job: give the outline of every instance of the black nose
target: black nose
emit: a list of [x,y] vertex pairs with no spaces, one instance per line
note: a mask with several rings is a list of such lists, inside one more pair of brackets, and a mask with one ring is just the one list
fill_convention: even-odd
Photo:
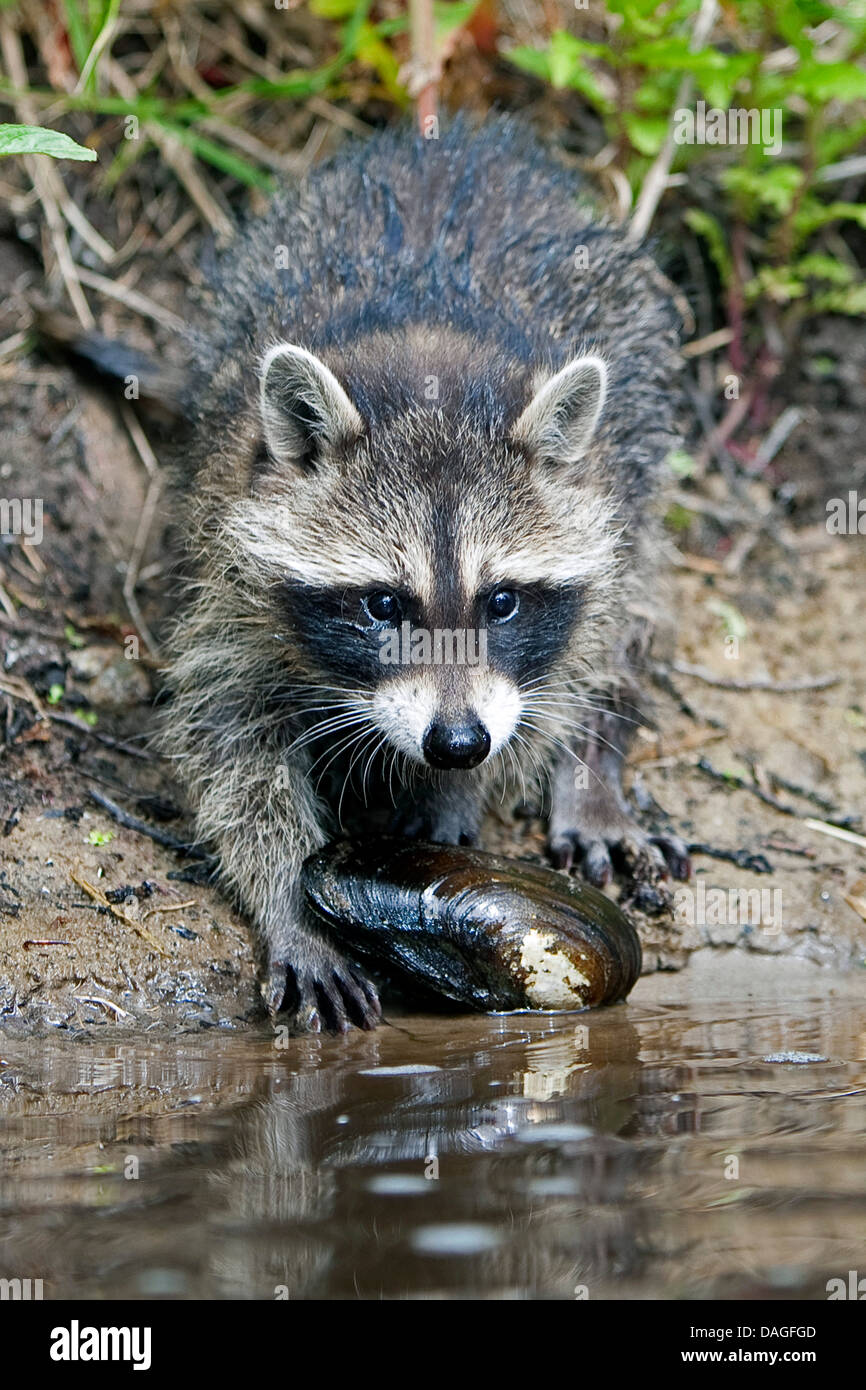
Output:
[[431,766],[442,769],[467,769],[477,766],[487,757],[491,746],[490,735],[482,723],[476,722],[453,725],[435,722],[430,725],[423,739],[423,751],[426,760]]

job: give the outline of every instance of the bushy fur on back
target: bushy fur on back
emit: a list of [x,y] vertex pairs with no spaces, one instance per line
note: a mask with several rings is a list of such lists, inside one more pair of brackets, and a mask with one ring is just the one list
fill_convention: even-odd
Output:
[[[258,352],[273,340],[301,338],[317,354],[332,347],[348,355],[345,380],[351,396],[373,423],[391,401],[393,359],[385,349],[376,366],[352,353],[352,344],[378,330],[392,346],[410,325],[457,330],[480,347],[475,370],[463,374],[460,406],[469,418],[481,413],[505,417],[516,396],[502,394],[504,365],[528,375],[561,366],[579,350],[603,349],[612,372],[608,390],[617,407],[604,422],[602,439],[616,460],[616,482],[624,502],[636,509],[649,492],[671,439],[678,317],[651,260],[579,200],[578,178],[551,158],[524,124],[502,117],[474,132],[460,119],[437,140],[425,140],[402,129],[382,132],[366,142],[352,144],[298,187],[280,192],[265,215],[252,222],[217,270],[208,324],[199,337],[189,409],[208,427],[190,461],[192,467],[213,466],[214,424],[228,430],[249,397]],[[287,268],[275,270],[276,247],[288,251]],[[587,270],[576,269],[578,249],[586,248]]]
[[[297,872],[301,860],[338,828],[358,743],[339,746],[372,709],[386,746],[360,745],[373,799],[403,805],[397,829],[444,839],[473,838],[496,770],[440,774],[412,759],[433,711],[474,701],[485,708],[502,775],[544,772],[553,787],[552,838],[567,836],[588,859],[622,830],[618,787],[604,786],[610,807],[576,811],[566,785],[577,755],[605,782],[599,751],[618,693],[632,682],[629,660],[651,598],[658,547],[654,513],[662,464],[674,438],[677,317],[652,262],[578,200],[576,182],[518,121],[497,118],[475,132],[459,120],[436,141],[393,130],[347,148],[249,225],[217,269],[197,344],[188,408],[196,429],[180,461],[193,580],[176,633],[165,741],[197,804],[201,834],[216,842],[226,880],[256,924],[263,945],[268,1003],[293,1009],[299,1028],[375,1020],[372,987],[319,939],[298,897]],[[526,634],[500,666],[473,676],[472,694],[451,675],[379,687],[344,673],[338,644],[311,631],[315,612],[341,633],[351,615],[329,612],[339,591],[406,590],[428,621],[473,620],[472,595],[506,582],[521,589]],[[534,715],[512,739],[516,701]],[[323,708],[332,724],[314,736],[312,724]],[[568,744],[568,778],[556,765]]]

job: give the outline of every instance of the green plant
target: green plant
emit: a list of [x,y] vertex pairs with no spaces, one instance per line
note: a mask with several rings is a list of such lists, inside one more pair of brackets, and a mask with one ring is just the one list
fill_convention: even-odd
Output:
[[62,132],[42,127],[17,124],[0,124],[0,156],[44,154],[54,157],[93,162],[97,157],[96,152],[82,146]]
[[[343,95],[347,69],[354,63],[376,75],[376,95],[402,108],[409,104],[409,96],[401,79],[401,54],[409,53],[404,39],[410,25],[406,14],[373,21],[374,0],[310,0],[310,11],[328,23],[337,47],[332,56],[318,66],[287,71],[276,78],[256,76],[208,90],[204,82],[198,83],[194,95],[173,98],[156,93],[155,84],[131,96],[107,90],[111,85],[105,69],[120,9],[119,0],[64,0],[63,11],[71,54],[80,77],[73,92],[34,87],[27,90],[28,99],[50,104],[54,110],[87,112],[92,115],[134,117],[142,126],[149,125],[187,146],[201,160],[249,186],[269,190],[273,179],[247,152],[241,152],[228,138],[228,126],[244,126],[242,112],[254,103],[300,102],[322,94],[334,99]],[[435,0],[434,15],[437,44],[442,45],[471,18],[479,0]],[[150,145],[146,133],[136,141],[123,141],[107,171],[106,187],[113,186]],[[220,121],[224,135],[199,129],[203,121]],[[0,77],[0,95],[18,96],[12,83]],[[64,157],[95,158],[95,153],[70,154],[75,142],[70,141]]]
[[598,114],[635,193],[674,125],[682,97],[683,76],[691,76],[695,88],[689,102],[704,101],[706,110],[756,112],[767,133],[773,120],[780,121],[782,146],[759,138],[736,144],[677,143],[671,169],[687,177],[687,193],[679,196],[680,215],[688,228],[703,241],[725,291],[741,308],[759,304],[791,308],[794,316],[829,310],[851,314],[866,314],[866,294],[855,258],[841,237],[825,235],[845,223],[866,229],[866,202],[833,197],[833,191],[846,169],[840,162],[866,140],[866,5],[860,0],[834,6],[819,0],[734,0],[720,9],[710,41],[693,53],[689,47],[700,0],[607,0],[604,30],[591,40],[560,30],[543,49],[515,48],[510,61],[561,89],[575,90]]

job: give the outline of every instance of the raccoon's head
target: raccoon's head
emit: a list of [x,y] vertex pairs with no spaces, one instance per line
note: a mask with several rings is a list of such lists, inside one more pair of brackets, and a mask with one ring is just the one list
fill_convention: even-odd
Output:
[[[264,585],[276,604],[271,610],[308,681],[360,705],[384,747],[398,750],[413,762],[439,769],[472,769],[516,738],[533,695],[570,653],[571,668],[590,665],[600,616],[618,567],[615,506],[591,461],[606,395],[607,369],[599,355],[581,355],[541,379],[509,363],[478,362],[464,344],[432,361],[422,340],[396,362],[393,338],[387,347],[325,362],[304,348],[283,343],[270,348],[261,362],[259,384],[260,451],[251,471],[250,491],[231,516],[235,568],[250,567],[247,586]],[[352,726],[336,712],[334,733]]]

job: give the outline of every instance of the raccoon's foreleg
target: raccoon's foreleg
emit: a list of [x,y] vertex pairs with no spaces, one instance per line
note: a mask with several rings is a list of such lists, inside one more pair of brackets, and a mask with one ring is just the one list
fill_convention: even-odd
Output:
[[286,1013],[295,1032],[344,1031],[351,1025],[370,1029],[380,1021],[381,1011],[375,988],[362,971],[348,961],[320,934],[305,904],[299,882],[300,865],[309,853],[324,844],[321,810],[302,771],[280,760],[276,750],[233,747],[230,760],[211,764],[209,775],[199,778],[199,832],[217,845],[223,876],[254,923],[264,958],[262,993],[270,1013]]
[[579,855],[583,876],[595,886],[603,886],[612,879],[614,867],[620,868],[639,886],[652,887],[669,873],[685,880],[691,871],[686,843],[674,835],[651,835],[638,825],[622,788],[622,773],[632,727],[615,696],[609,695],[595,698],[596,710],[583,717],[586,732],[570,753],[559,753],[551,777],[551,810],[548,829],[548,852],[555,867],[570,868]]
[[484,814],[486,798],[486,778],[465,772],[444,773],[420,785],[415,784],[399,798],[389,824],[390,833],[409,838],[447,844],[470,846],[477,844]]

